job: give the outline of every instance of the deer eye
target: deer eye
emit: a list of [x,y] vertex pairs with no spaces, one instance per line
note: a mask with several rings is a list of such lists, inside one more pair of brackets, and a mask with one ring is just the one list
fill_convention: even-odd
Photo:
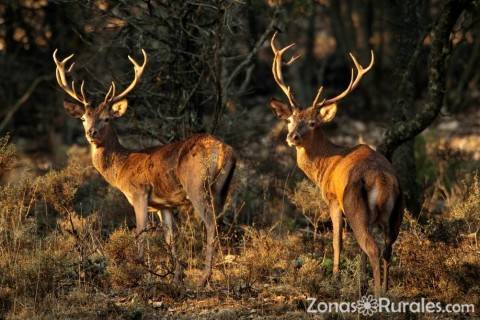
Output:
[[308,125],[310,128],[314,128],[316,124],[316,122],[314,121],[310,121],[309,120]]
[[110,118],[106,118],[105,117],[104,122],[109,122]]
[[79,119],[83,122],[86,120],[84,119],[86,118],[82,117]]

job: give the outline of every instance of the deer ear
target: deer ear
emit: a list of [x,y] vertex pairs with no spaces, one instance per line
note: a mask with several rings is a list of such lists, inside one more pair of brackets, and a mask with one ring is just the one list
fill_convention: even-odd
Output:
[[67,112],[71,117],[78,118],[82,117],[85,112],[85,110],[83,106],[78,105],[78,104],[67,101],[64,101],[64,107]]
[[127,99],[123,99],[115,103],[111,106],[110,113],[113,117],[121,117],[126,111],[128,106],[128,102]]
[[335,103],[332,104],[321,107],[321,108],[319,111],[319,116],[321,121],[324,122],[329,122],[334,119],[335,116],[337,111],[337,104]]
[[290,107],[287,104],[280,101],[272,98],[270,101],[270,106],[278,117],[282,119],[287,119],[291,116],[292,112]]

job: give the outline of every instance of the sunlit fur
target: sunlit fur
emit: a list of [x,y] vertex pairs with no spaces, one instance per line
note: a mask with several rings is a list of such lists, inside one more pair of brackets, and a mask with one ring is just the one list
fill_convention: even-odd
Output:
[[[170,218],[172,208],[191,203],[196,213],[206,226],[207,236],[206,252],[204,272],[201,284],[205,284],[210,277],[215,244],[215,215],[222,211],[235,167],[235,157],[232,148],[215,137],[207,134],[198,134],[184,140],[156,147],[136,151],[127,149],[122,146],[112,125],[114,118],[122,115],[125,110],[121,110],[120,114],[115,114],[113,106],[102,103],[96,108],[87,107],[82,114],[78,112],[80,106],[65,102],[65,109],[73,116],[82,118],[86,138],[90,145],[93,165],[109,184],[119,189],[126,197],[135,210],[137,232],[139,236],[139,251],[143,254],[142,240],[147,222],[147,211],[161,211],[162,215]],[[175,280],[179,281],[182,276],[181,263],[176,263]],[[172,241],[172,223],[168,223],[170,230],[166,231],[167,243]],[[121,106],[126,109],[126,104]]]
[[[310,108],[303,111],[303,112],[295,108],[292,113],[287,120],[287,126],[288,132],[286,140],[289,146],[301,146],[305,140],[308,140],[314,129],[317,128],[320,122],[317,116],[315,116],[316,112],[313,108]],[[299,139],[298,141],[293,140],[295,135],[297,135]]]
[[[110,124],[107,122],[111,121],[112,116],[111,116],[106,108],[98,108],[96,109],[88,107],[85,112],[80,119],[81,119],[84,129],[86,138],[89,143],[94,145],[101,146],[106,139],[109,130],[111,130]],[[91,134],[91,130],[95,130],[98,136],[94,137]]]
[[366,145],[360,145],[350,148],[343,147],[332,143],[325,135],[322,129],[322,124],[333,119],[335,109],[329,114],[312,107],[304,109],[292,108],[275,100],[270,104],[277,115],[288,121],[287,144],[296,148],[298,166],[320,189],[324,199],[329,205],[333,226],[334,267],[333,268],[334,276],[338,276],[341,246],[341,231],[343,223],[343,215],[347,220],[362,250],[368,256],[373,269],[375,294],[380,296],[381,288],[379,244],[376,243],[372,233],[372,228],[377,227],[383,232],[384,238],[382,257],[384,266],[383,285],[383,290],[387,291],[388,281],[388,272],[391,256],[392,246],[397,237],[403,214],[402,199],[399,183],[392,165],[385,157]]

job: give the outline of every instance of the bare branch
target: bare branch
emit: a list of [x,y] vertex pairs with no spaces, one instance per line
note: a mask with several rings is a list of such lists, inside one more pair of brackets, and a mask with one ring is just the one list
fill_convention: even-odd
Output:
[[18,111],[23,104],[26,103],[31,96],[34,92],[37,87],[41,82],[49,80],[53,78],[53,75],[44,75],[35,79],[28,88],[25,92],[12,106],[7,108],[7,111],[0,125],[0,132],[2,132],[8,124],[12,118],[14,114]]
[[235,79],[242,70],[247,67],[251,64],[252,60],[256,55],[259,49],[260,49],[274,29],[278,19],[277,16],[279,16],[275,13],[273,18],[268,26],[265,31],[256,43],[254,47],[241,63],[239,63],[235,69],[234,69],[225,83],[224,88],[226,92]]

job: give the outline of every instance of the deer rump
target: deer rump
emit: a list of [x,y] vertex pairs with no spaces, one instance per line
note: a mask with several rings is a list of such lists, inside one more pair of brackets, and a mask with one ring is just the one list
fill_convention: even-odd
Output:
[[340,197],[339,201],[343,212],[352,220],[358,219],[355,215],[358,211],[358,207],[363,206],[362,210],[368,210],[368,227],[380,226],[383,230],[387,230],[392,226],[397,226],[392,220],[397,220],[395,209],[401,201],[401,190],[395,173],[393,169],[386,159],[375,153],[367,146],[359,146],[350,154],[355,158],[356,154],[361,150],[365,153],[364,158],[355,163],[355,167],[343,168],[339,164],[340,170],[344,171],[345,179],[338,179],[344,182],[342,189],[339,193]]

